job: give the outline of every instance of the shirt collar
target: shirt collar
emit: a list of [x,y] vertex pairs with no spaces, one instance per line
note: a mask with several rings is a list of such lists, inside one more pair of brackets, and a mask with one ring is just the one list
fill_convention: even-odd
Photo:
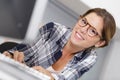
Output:
[[71,33],[71,30],[68,30],[64,33],[65,34],[61,36],[59,40],[56,41],[56,44],[59,45],[62,49],[64,47],[70,37]]

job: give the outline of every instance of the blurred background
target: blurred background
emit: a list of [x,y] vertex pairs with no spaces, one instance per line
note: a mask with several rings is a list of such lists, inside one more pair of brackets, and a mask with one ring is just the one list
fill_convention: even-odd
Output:
[[32,40],[36,38],[37,36],[38,30],[40,27],[48,22],[52,22],[52,21],[60,23],[69,27],[73,27],[77,20],[79,16],[80,15],[81,15],[87,10],[91,8],[98,7],[104,8],[108,10],[114,17],[116,21],[117,27],[117,32],[114,37],[114,38],[111,42],[111,44],[103,49],[98,49],[97,56],[98,54],[98,60],[94,67],[88,72],[83,75],[80,79],[81,80],[120,80],[120,68],[119,70],[120,64],[120,48],[119,50],[120,44],[120,22],[120,17],[119,12],[120,14],[119,5],[120,1],[118,0],[0,0],[0,43],[2,43],[6,41],[11,41],[20,42],[26,40]]

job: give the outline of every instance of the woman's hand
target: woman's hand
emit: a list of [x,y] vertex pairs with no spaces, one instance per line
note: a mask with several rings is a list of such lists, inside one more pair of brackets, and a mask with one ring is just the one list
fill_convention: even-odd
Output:
[[11,58],[15,60],[16,61],[21,62],[19,63],[24,63],[24,56],[23,52],[15,51],[14,51],[13,55],[11,54],[7,51],[3,52],[4,56],[5,54],[6,56]]
[[42,67],[40,66],[33,66],[35,67],[31,67],[40,72],[41,72],[46,75],[50,77],[52,79],[50,80],[54,80],[54,79],[50,72]]

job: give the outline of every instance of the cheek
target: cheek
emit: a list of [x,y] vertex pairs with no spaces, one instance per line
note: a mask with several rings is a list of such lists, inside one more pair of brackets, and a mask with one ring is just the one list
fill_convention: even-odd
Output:
[[92,46],[96,46],[94,45],[99,42],[99,39],[93,39],[87,38],[87,40],[81,42],[78,44],[84,47],[84,48],[88,48]]
[[72,29],[79,29],[81,27],[77,24],[79,23],[75,24],[74,28]]
[[89,46],[94,46],[98,41],[99,43],[99,39],[88,39],[86,43],[88,43]]

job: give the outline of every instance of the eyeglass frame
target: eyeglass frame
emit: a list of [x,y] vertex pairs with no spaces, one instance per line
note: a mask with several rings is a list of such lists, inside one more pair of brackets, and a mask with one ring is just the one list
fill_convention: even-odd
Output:
[[[80,15],[80,20],[79,18],[78,24],[81,26],[79,27],[84,27],[88,25],[90,26],[87,28],[87,34],[91,37],[99,36],[101,40],[102,38],[103,40],[102,36],[100,36],[95,28],[96,27],[94,27],[90,24],[89,23],[86,18]],[[91,35],[89,29],[90,31],[90,27],[91,28],[95,30],[95,35],[91,36],[93,35]],[[83,20],[81,19],[84,19],[85,23],[83,22],[82,22]],[[79,23],[84,23],[83,25],[82,25]]]

